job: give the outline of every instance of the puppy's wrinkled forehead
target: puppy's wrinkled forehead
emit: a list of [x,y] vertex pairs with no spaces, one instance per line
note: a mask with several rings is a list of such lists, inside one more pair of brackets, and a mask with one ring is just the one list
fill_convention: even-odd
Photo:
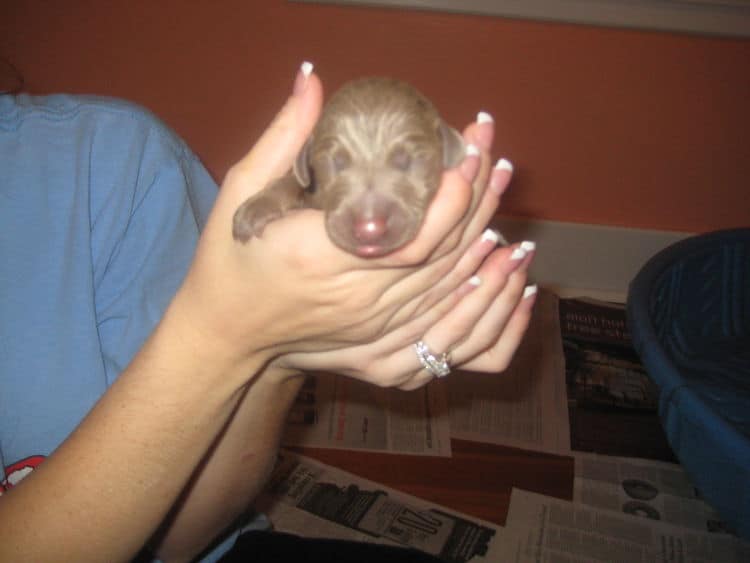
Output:
[[324,145],[334,142],[345,144],[348,151],[367,159],[376,158],[384,150],[396,143],[405,142],[439,146],[440,138],[439,133],[440,119],[435,107],[420,93],[408,84],[388,78],[366,78],[350,83],[334,95],[327,105],[314,134],[316,141]]

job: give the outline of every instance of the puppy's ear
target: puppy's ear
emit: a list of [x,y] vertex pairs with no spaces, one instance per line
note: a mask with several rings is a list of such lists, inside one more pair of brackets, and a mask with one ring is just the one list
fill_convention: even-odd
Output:
[[298,154],[293,166],[293,172],[296,179],[302,188],[307,188],[311,182],[310,166],[308,158],[309,148],[311,143],[311,139],[308,139]]
[[442,138],[443,156],[443,162],[444,168],[448,169],[453,168],[459,164],[465,157],[465,144],[461,135],[458,131],[451,127],[441,120],[439,127],[440,134]]

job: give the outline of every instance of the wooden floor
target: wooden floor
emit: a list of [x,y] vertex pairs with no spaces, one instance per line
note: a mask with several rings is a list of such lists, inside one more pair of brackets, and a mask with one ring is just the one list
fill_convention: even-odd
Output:
[[387,486],[467,514],[501,525],[505,524],[512,488],[517,487],[568,500],[572,499],[573,477],[573,458],[564,457],[460,440],[452,440],[453,458],[444,458],[348,451],[291,448],[300,453]]
[[[453,458],[444,458],[338,450],[291,448],[305,455],[392,488],[500,525],[505,524],[512,488],[516,487],[567,500],[572,500],[574,469],[573,458],[487,444],[453,439],[452,444]],[[570,414],[572,448],[577,451],[591,451],[602,454],[675,461],[655,414],[600,412],[573,408]]]

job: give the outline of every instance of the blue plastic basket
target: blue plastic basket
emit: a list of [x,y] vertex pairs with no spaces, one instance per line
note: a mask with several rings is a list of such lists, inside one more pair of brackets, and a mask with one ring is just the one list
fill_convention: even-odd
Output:
[[750,229],[735,229],[691,237],[668,247],[649,260],[630,284],[627,307],[628,321],[634,344],[649,375],[659,387],[659,414],[668,439],[676,455],[705,499],[717,510],[733,532],[746,539],[750,539]]

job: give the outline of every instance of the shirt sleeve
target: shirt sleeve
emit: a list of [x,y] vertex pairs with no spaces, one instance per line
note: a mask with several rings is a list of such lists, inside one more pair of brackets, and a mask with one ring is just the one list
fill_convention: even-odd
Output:
[[[156,124],[143,133],[138,143],[126,150],[125,162],[113,164],[118,170],[112,170],[112,160],[92,155],[92,176],[102,180],[92,182],[91,207],[91,239],[96,318],[108,384],[124,369],[156,325],[187,272],[202,228],[215,198],[217,187],[195,155],[166,129]],[[108,185],[112,177],[119,178],[120,186]],[[95,150],[106,153],[110,148],[104,145]]]

